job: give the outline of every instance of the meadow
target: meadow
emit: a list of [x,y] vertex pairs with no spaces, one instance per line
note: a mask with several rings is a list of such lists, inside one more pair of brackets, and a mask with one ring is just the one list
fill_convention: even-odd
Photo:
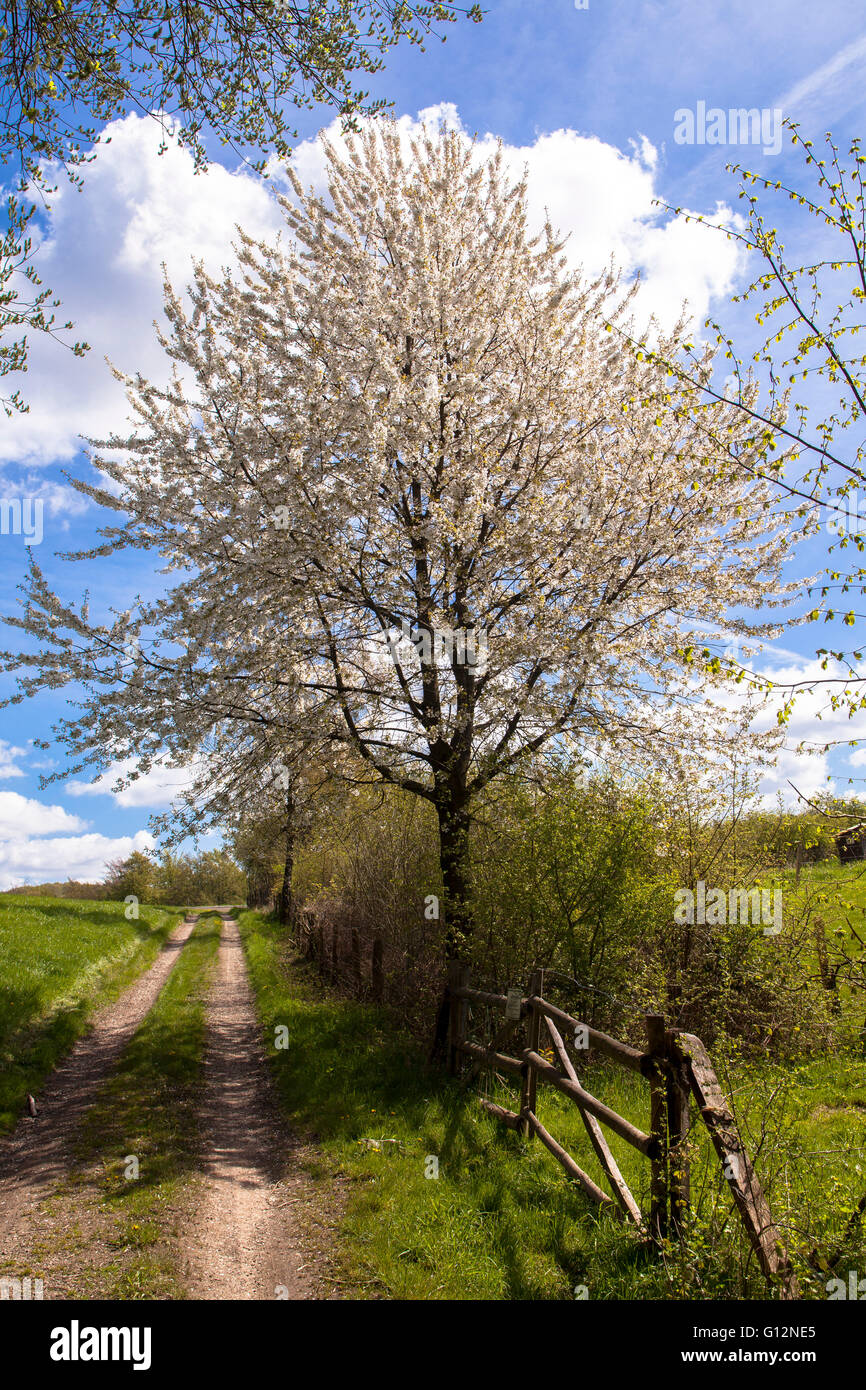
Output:
[[95,1011],[115,999],[154,959],[179,917],[179,909],[140,906],[138,920],[126,920],[125,903],[8,896],[0,899],[0,958],[4,965],[0,982],[0,1133],[10,1130],[23,1112],[28,1092],[37,1093],[42,1082],[86,1029]]
[[[310,1170],[325,1187],[336,1179],[346,1196],[339,1261],[348,1296],[423,1299],[686,1299],[765,1298],[769,1294],[736,1218],[721,1170],[702,1125],[692,1124],[692,1213],[684,1241],[664,1248],[662,1260],[609,1213],[599,1213],[536,1140],[526,1141],[481,1112],[478,1091],[513,1108],[515,1094],[478,1081],[470,1089],[427,1063],[425,1049],[390,1011],[337,997],[293,950],[273,920],[247,912],[240,922],[265,1039],[284,1024],[291,1040],[287,1051],[271,1050],[271,1064],[282,1106],[290,1122],[315,1139],[319,1153]],[[866,1058],[854,1053],[784,1062],[743,1059],[731,1041],[712,1056],[807,1298],[826,1298],[827,1260],[840,1255],[846,1269],[866,1266],[861,1228],[848,1221],[866,1186]],[[637,1125],[647,1127],[649,1090],[642,1078],[595,1063],[581,1072],[587,1088]],[[539,1118],[597,1182],[605,1184],[575,1108],[559,1094],[539,1089]],[[608,1133],[613,1152],[644,1211],[648,1209],[649,1166],[635,1151]]]

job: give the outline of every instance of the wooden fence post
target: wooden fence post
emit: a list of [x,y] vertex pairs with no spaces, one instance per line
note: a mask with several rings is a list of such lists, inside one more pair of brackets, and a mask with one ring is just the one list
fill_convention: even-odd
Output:
[[360,997],[362,990],[361,967],[361,957],[360,936],[357,928],[352,928],[352,977],[354,990],[356,997]]
[[339,972],[339,928],[335,923],[332,929],[331,956],[331,982],[337,984]]
[[372,994],[375,1002],[382,1003],[384,996],[384,958],[382,938],[377,935],[373,940],[372,963]]
[[451,1075],[458,1074],[460,1055],[457,1045],[464,1040],[468,1008],[467,1001],[453,994],[455,989],[468,987],[469,977],[469,970],[467,966],[457,961],[448,961],[449,1022],[448,1047],[448,1069]]
[[324,927],[319,925],[316,935],[316,959],[318,968],[320,975],[324,975],[325,971],[325,950]]
[[[537,1075],[534,1067],[530,1063],[524,1071],[522,1080],[520,1112],[521,1116],[520,1133],[525,1137],[531,1137],[534,1133],[528,1117],[535,1112],[537,1093]],[[527,1028],[528,1049],[537,1053],[540,1041],[541,1015],[537,1008],[529,1004],[529,1014]],[[541,996],[543,991],[543,971],[535,970],[530,977],[529,996]]]
[[666,1072],[667,1135],[668,1153],[668,1174],[671,1226],[677,1235],[681,1235],[684,1219],[690,1205],[690,1172],[687,1148],[690,1126],[689,1104],[690,1094],[690,1081],[687,1067],[677,1056],[675,1049],[675,1032],[669,1031],[665,1033]]
[[779,1285],[781,1299],[795,1299],[800,1296],[798,1284],[759,1179],[746,1152],[735,1120],[701,1040],[690,1034],[676,1033],[672,1040],[673,1055],[684,1063],[700,1115],[707,1127],[733,1197],[763,1272],[769,1281]]
[[668,1234],[668,1101],[665,1023],[663,1015],[646,1014],[645,1023],[651,1060],[648,1077],[650,1088],[650,1133],[655,1147],[651,1157],[651,1183],[650,1236],[657,1241],[662,1241]]

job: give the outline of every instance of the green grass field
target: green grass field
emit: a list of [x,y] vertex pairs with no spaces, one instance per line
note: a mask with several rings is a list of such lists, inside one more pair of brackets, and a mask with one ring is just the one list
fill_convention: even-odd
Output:
[[[254,912],[239,918],[264,1037],[283,1110],[292,1124],[312,1139],[310,1167],[324,1194],[347,1193],[336,1262],[343,1289],[349,1296],[421,1299],[571,1299],[584,1287],[590,1299],[764,1298],[767,1294],[705,1132],[695,1116],[691,1153],[693,1214],[685,1240],[658,1257],[608,1213],[599,1213],[538,1141],[525,1141],[480,1111],[479,1090],[515,1109],[515,1094],[479,1083],[469,1090],[426,1062],[425,1050],[390,1012],[331,995],[315,971],[294,955],[277,923]],[[215,923],[204,920],[191,938],[157,1003],[138,1032],[87,1122],[80,1157],[102,1157],[102,1211],[112,1216],[117,1259],[104,1274],[94,1269],[90,1296],[177,1297],[180,1287],[162,1238],[177,1193],[193,1163],[204,1022],[203,1001],[217,939]],[[805,1297],[824,1298],[824,1278],[807,1262],[807,1252],[844,1250],[843,1269],[866,1268],[862,1229],[846,1232],[847,1218],[866,1189],[866,1058],[852,1051],[785,1064],[749,1061],[714,1049],[713,1060],[794,1261]],[[0,1123],[8,1129],[32,1091],[85,1029],[94,1009],[113,997],[152,961],[178,915],[176,910],[142,908],[139,922],[126,922],[122,904],[29,899],[0,904]],[[648,1086],[633,1074],[597,1064],[582,1072],[588,1089],[643,1129],[648,1128]],[[572,1103],[541,1086],[537,1112],[545,1125],[602,1187],[607,1186]],[[833,874],[818,866],[802,876],[800,890],[828,894],[823,910],[841,931],[866,895],[861,871]],[[623,1142],[609,1135],[613,1151],[644,1212],[648,1206],[649,1164]],[[132,1152],[143,1158],[141,1182],[131,1184],[119,1175],[121,1160]],[[288,1027],[288,1050],[272,1046],[278,1024]]]
[[829,926],[843,926],[848,917],[858,928],[866,916],[866,862],[841,864],[832,859],[803,865],[798,886],[794,869],[785,869],[777,872],[773,880],[795,899],[805,900],[810,895],[814,896],[816,909],[823,911]]
[[[75,1162],[60,1185],[41,1203],[41,1215],[27,1259],[27,1272],[44,1280],[53,1297],[126,1300],[177,1299],[186,1296],[175,1236],[184,1208],[188,1182],[197,1167],[199,1152],[199,1114],[206,1038],[205,1017],[207,995],[220,935],[220,921],[205,915],[195,926],[154,1005],[122,1053],[111,1076],[103,1083],[74,1143]],[[14,1272],[17,1267],[11,1263],[0,1270]]]
[[94,1010],[112,1000],[153,961],[180,914],[177,909],[141,907],[138,921],[126,920],[124,903],[6,897],[0,900],[0,1133],[10,1129],[22,1112],[27,1092],[37,1092],[43,1081],[86,1028]]
[[[344,1224],[343,1273],[347,1289],[359,1296],[419,1299],[571,1299],[582,1285],[591,1299],[762,1298],[769,1296],[739,1225],[717,1160],[699,1122],[693,1129],[692,1171],[694,1217],[685,1242],[659,1259],[607,1213],[599,1214],[538,1141],[527,1142],[481,1112],[476,1095],[426,1064],[423,1051],[387,1012],[330,996],[318,976],[287,947],[275,923],[249,912],[240,923],[266,1041],[279,1023],[289,1028],[290,1048],[269,1051],[281,1101],[289,1120],[316,1138],[322,1157],[315,1174],[327,1185],[336,1171],[350,1193]],[[866,1105],[866,1061],[849,1056],[785,1068],[714,1060],[792,1253],[805,1297],[825,1297],[824,1284],[804,1258],[814,1245],[836,1252],[848,1216],[866,1186],[863,1116]],[[575,1107],[563,1097],[540,1086],[538,1117],[604,1188],[605,1184]],[[632,1074],[597,1065],[584,1075],[588,1089],[644,1129],[648,1127],[647,1083]],[[649,1166],[631,1147],[609,1135],[615,1156],[643,1209],[647,1209]],[[846,1248],[854,1269],[865,1260],[862,1239],[856,1233]],[[514,1108],[514,1096],[490,1091],[490,1096]]]

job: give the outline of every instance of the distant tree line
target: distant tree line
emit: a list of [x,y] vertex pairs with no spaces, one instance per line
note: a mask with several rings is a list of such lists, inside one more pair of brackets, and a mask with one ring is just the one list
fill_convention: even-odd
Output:
[[71,880],[19,887],[9,890],[10,894],[74,899],[121,900],[132,894],[145,903],[178,905],[216,903],[237,903],[245,901],[247,896],[247,878],[226,850],[216,849],[194,855],[164,854],[158,859],[139,851],[109,863],[103,883],[85,883]]
[[16,896],[47,897],[88,900],[101,900],[108,896],[106,885],[102,883],[85,882],[70,880],[18,886],[3,891],[2,896]]
[[109,863],[105,881],[107,898],[117,900],[133,894],[142,902],[165,904],[235,903],[246,899],[246,878],[226,850],[215,849],[196,855],[182,855],[166,852],[158,860],[138,851],[127,858]]

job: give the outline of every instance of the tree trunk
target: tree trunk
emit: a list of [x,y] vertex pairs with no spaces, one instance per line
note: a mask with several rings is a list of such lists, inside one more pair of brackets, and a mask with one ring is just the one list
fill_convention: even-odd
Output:
[[286,816],[284,870],[283,881],[279,895],[278,914],[281,925],[288,926],[292,918],[292,880],[294,859],[295,837],[294,804],[290,788],[286,795]]
[[440,843],[440,864],[444,893],[445,951],[447,960],[463,959],[472,931],[472,920],[469,885],[469,814],[466,804],[451,799],[437,806]]
[[[450,961],[464,960],[472,930],[472,921],[469,886],[469,812],[465,801],[452,796],[441,800],[437,805],[440,843],[440,865],[444,894],[445,949],[446,959]],[[446,988],[438,1009],[430,1060],[439,1061],[445,1058],[447,1047],[450,1004]]]

